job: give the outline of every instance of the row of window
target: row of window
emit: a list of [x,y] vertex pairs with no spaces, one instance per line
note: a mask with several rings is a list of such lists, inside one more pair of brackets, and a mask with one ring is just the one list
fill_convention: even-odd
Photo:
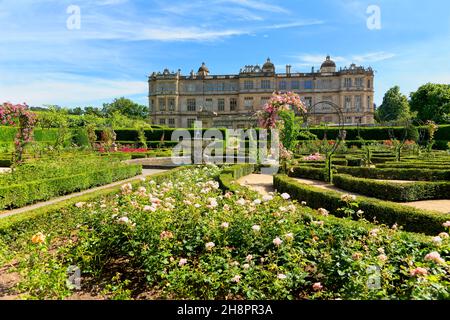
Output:
[[[193,99],[187,99],[187,111],[191,111],[192,112],[197,111],[197,103],[196,99],[191,98]],[[237,98],[230,98],[229,101],[229,110],[232,111],[236,111],[237,109],[238,102]],[[225,99],[222,98],[217,100],[217,110],[220,111],[225,111]],[[213,111],[213,99],[209,98],[208,97],[205,101],[205,106],[206,110]]]
[[[353,109],[353,100],[354,102],[354,109],[357,111],[361,111],[363,107],[363,96],[353,96],[344,96],[344,109],[347,111]],[[166,98],[158,98],[158,109],[160,112],[169,111],[175,111],[175,98],[168,98],[166,103]],[[194,97],[190,99],[187,99],[187,111],[194,112],[198,109],[197,101]],[[244,106],[248,111],[254,107],[254,97],[244,97]],[[236,111],[237,109],[238,102],[237,98],[229,98],[229,111]],[[214,109],[213,98],[206,98],[204,107],[206,110],[213,111]],[[221,98],[217,100],[217,111],[221,112],[225,111],[225,99]],[[313,97],[304,97],[303,100],[306,106],[310,107],[313,102]],[[261,97],[260,101],[260,105],[265,105],[270,99],[270,97]],[[321,101],[328,101],[333,102],[333,96],[323,96]],[[366,104],[368,110],[370,110],[371,104],[371,99],[368,95]]]
[[[331,89],[338,88],[339,84],[331,79],[319,79],[314,86],[313,80],[290,80],[292,81],[282,80],[278,82],[278,90],[295,90],[306,89],[306,90],[315,88],[320,89]],[[205,82],[207,83],[185,84],[184,87],[184,92],[212,92],[233,91],[237,91],[237,83],[229,82],[221,82],[215,83]],[[254,80],[245,80],[243,83],[242,89],[246,90],[261,89],[273,89],[273,84],[271,80],[261,80],[260,87],[257,87]],[[355,87],[360,88],[364,87],[364,77],[352,78],[349,77],[344,79],[342,84],[344,88],[350,88]],[[160,84],[156,87],[158,92],[170,92],[175,91],[175,84]],[[372,84],[370,78],[367,81],[367,88],[371,88]]]
[[169,118],[166,124],[166,120],[167,119],[164,118],[160,118],[159,121],[159,125],[164,125],[175,126],[175,119],[173,118]]

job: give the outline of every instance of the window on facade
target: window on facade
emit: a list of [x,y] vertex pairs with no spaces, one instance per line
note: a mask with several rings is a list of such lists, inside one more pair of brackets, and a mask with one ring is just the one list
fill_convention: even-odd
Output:
[[174,118],[170,118],[168,119],[168,123],[170,126],[174,126],[175,124],[175,119]]
[[220,91],[225,91],[226,89],[226,83],[224,82],[220,82],[219,84],[218,82],[217,90]]
[[370,111],[372,110],[371,99],[369,95],[367,98],[367,110]]
[[214,83],[207,83],[205,86],[205,91],[210,92],[215,91],[214,88],[215,87]]
[[346,118],[345,123],[349,124],[352,123],[352,117],[346,117],[345,120]]
[[279,84],[279,89],[282,90],[286,90],[287,88],[287,82],[285,81],[280,81]]
[[261,89],[269,89],[271,88],[271,84],[270,80],[261,80]]
[[355,108],[356,112],[361,112],[362,97],[360,96],[355,96]]
[[155,106],[155,102],[154,99],[151,99],[150,102],[149,111],[152,112],[153,112]]
[[187,121],[187,126],[188,128],[192,128],[193,127],[196,120],[195,118],[188,118]]
[[307,89],[313,89],[313,81],[311,80],[306,80],[304,83],[304,88]]
[[190,111],[196,111],[196,100],[194,99],[187,99],[187,110]]
[[237,99],[235,98],[230,98],[230,111],[233,111],[237,110]]
[[361,124],[362,122],[362,117],[355,117],[355,123],[357,123]]
[[312,105],[312,97],[306,97],[302,100],[304,100],[304,104],[308,107],[311,107]]
[[169,111],[175,111],[175,98],[170,98],[169,97],[168,102]]
[[164,98],[160,98],[158,99],[159,109],[161,111],[165,111],[166,109],[165,100]]
[[253,97],[247,97],[245,98],[244,99],[244,107],[247,109],[252,109],[253,107]]
[[346,96],[345,99],[344,106],[346,111],[349,111],[351,108],[351,98],[350,96]]
[[356,78],[355,81],[355,86],[358,87],[363,87],[363,84],[364,78]]
[[161,118],[163,119],[159,119],[159,124],[161,125],[165,125],[166,123],[165,119]]
[[328,79],[324,80],[322,80],[322,89],[331,89],[332,85],[332,80]]
[[344,81],[344,87],[352,87],[352,79],[350,78],[345,78]]
[[296,89],[300,89],[300,84],[298,80],[293,80],[291,83],[291,89],[295,90]]
[[[331,111],[331,106],[329,104],[325,103],[323,103],[322,106],[322,111]],[[322,96],[322,101],[328,101],[332,102],[332,96],[324,96],[323,98]]]
[[225,109],[225,99],[218,99],[218,111],[224,111]]
[[205,101],[205,106],[206,110],[211,111],[213,110],[213,99],[209,98],[208,97]]
[[251,80],[245,80],[244,83],[244,89],[249,90],[253,89],[254,87],[253,81]]
[[367,82],[367,88],[371,88],[371,81],[370,78]]
[[261,97],[260,102],[261,106],[263,106],[268,103],[268,102],[270,99],[270,97]]

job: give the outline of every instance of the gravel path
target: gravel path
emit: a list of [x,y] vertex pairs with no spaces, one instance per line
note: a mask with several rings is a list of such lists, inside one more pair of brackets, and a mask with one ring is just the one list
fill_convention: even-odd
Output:
[[56,198],[43,202],[41,202],[24,207],[16,209],[4,211],[0,211],[0,219],[10,216],[25,212],[39,208],[58,203],[65,200],[84,195],[98,191],[104,189],[120,185],[139,178],[142,177],[151,175],[166,171],[166,169],[142,169],[142,175],[136,176],[125,180],[119,181],[109,184],[75,193],[60,197]]
[[263,195],[267,194],[274,191],[273,184],[273,176],[271,175],[256,174],[252,174],[243,177],[237,180],[236,182],[241,185],[249,188]]

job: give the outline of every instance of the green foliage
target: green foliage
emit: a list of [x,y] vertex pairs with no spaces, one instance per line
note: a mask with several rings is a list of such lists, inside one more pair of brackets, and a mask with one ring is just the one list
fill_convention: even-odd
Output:
[[341,175],[339,174],[334,176],[333,184],[337,187],[344,190],[384,200],[399,202],[408,202],[435,199],[447,199],[450,194],[450,182],[425,182],[403,183],[394,183],[387,181],[380,181],[369,179],[353,177],[349,175]]
[[138,140],[141,147],[146,148],[147,148],[147,140],[145,134],[144,128],[142,127],[141,126],[138,130]]
[[294,111],[289,110],[287,111],[280,111],[278,114],[280,118],[283,122],[283,127],[281,137],[281,141],[284,147],[289,151],[294,152],[298,143],[297,140],[301,130],[301,124],[302,122],[300,117],[296,117]]
[[400,92],[400,87],[396,86],[387,91],[384,96],[383,102],[377,110],[378,116],[379,119],[384,122],[388,121],[397,120],[409,115],[409,106],[408,102],[407,97]]
[[338,173],[348,174],[357,177],[373,179],[396,180],[426,181],[450,180],[450,169],[444,170],[428,169],[410,168],[406,169],[394,168],[377,168],[355,167],[350,167],[336,166]]
[[411,93],[410,98],[410,102],[411,110],[417,112],[417,118],[423,121],[431,120],[439,124],[442,123],[446,123],[450,122],[450,85],[446,84],[435,84],[429,83],[422,86],[415,92]]
[[102,185],[134,176],[141,172],[141,165],[130,165],[122,164],[113,158],[109,157],[86,157],[84,158],[75,158],[71,159],[65,158],[53,161],[43,160],[18,166],[12,173],[0,175],[0,180],[1,184],[0,191],[0,209],[17,208],[37,201],[46,200],[58,196],[89,188],[95,186]]
[[86,128],[80,128],[76,130],[74,130],[74,133],[72,137],[72,142],[78,146],[81,147],[90,147],[90,145],[89,136],[87,131]]
[[110,116],[117,112],[127,117],[134,119],[140,119],[144,120],[148,118],[148,107],[144,106],[145,105],[140,105],[127,98],[121,97],[122,98],[117,98],[111,103],[107,103],[103,104],[103,114]]
[[[376,220],[380,223],[390,226],[397,224],[402,227],[407,231],[417,232],[434,235],[445,230],[442,225],[445,221],[449,220],[450,216],[431,211],[422,210],[394,203],[373,198],[357,197],[357,201],[361,210],[364,211],[363,217],[370,221]],[[336,215],[338,209],[342,207],[341,194],[335,191],[327,190],[312,186],[300,183],[293,179],[283,175],[278,175],[274,177],[274,187],[280,192],[287,192],[295,199],[306,201],[307,205],[312,208],[325,208]]]

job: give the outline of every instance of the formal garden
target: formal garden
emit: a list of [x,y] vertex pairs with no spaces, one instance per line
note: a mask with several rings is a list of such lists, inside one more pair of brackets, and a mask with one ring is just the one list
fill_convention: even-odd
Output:
[[[260,161],[253,163],[184,165],[155,174],[142,174],[147,160],[169,158],[177,141],[171,141],[173,129],[153,126],[121,118],[70,124],[74,117],[59,118],[57,127],[48,125],[57,114],[41,115],[31,112],[26,105],[3,104],[0,108],[0,166],[4,172],[0,174],[0,299],[212,299],[250,300],[371,299],[450,299],[450,155],[449,151],[450,125],[427,122],[402,121],[370,127],[308,126],[308,110],[294,93],[275,94],[259,115],[260,129],[279,129],[280,172],[272,176],[258,174],[268,165]],[[262,191],[239,182],[255,175],[269,178],[271,190]],[[83,194],[35,208],[29,206],[84,190]],[[228,130],[220,129],[224,137],[219,143],[225,149],[230,147]],[[252,142],[244,140],[234,148],[244,148]],[[88,191],[97,186],[107,186],[100,190]],[[11,215],[19,207],[26,211]]]

